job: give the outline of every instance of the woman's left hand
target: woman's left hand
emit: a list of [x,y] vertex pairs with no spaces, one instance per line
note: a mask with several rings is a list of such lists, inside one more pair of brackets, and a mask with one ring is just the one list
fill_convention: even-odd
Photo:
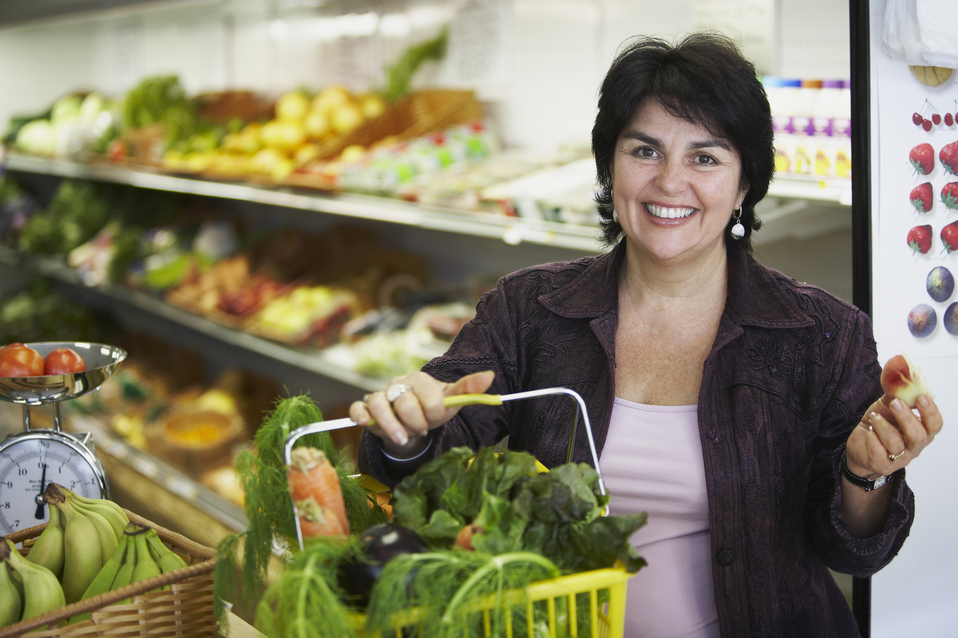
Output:
[[898,399],[893,399],[887,406],[883,398],[872,405],[849,437],[846,445],[848,470],[857,475],[865,477],[890,474],[905,467],[929,445],[943,426],[943,418],[933,400],[923,394],[916,402],[917,414]]

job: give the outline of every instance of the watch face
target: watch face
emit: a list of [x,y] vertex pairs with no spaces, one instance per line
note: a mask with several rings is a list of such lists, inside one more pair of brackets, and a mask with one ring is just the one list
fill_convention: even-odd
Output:
[[103,498],[101,470],[95,466],[95,457],[79,443],[35,433],[31,433],[6,444],[0,452],[0,534],[6,535],[14,531],[42,524],[48,520],[48,506],[39,497],[50,483],[56,483],[89,498]]

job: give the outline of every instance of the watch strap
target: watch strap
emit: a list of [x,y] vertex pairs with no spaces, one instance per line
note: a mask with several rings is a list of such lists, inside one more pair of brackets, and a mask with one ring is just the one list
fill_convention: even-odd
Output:
[[877,489],[883,486],[887,483],[889,477],[883,475],[873,479],[862,477],[855,474],[850,471],[847,464],[847,452],[843,452],[840,465],[842,476],[851,484],[867,492]]

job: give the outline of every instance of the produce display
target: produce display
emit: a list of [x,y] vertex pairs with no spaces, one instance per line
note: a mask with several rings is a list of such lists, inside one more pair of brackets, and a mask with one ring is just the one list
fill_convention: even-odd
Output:
[[[85,498],[60,485],[51,482],[41,496],[49,509],[49,522],[24,557],[13,543],[5,538],[0,549],[0,586],[7,582],[1,597],[6,608],[0,615],[1,627],[45,613],[104,591],[98,580],[101,570],[108,566],[121,543],[126,547],[126,529],[130,522],[126,512],[110,500]],[[157,566],[154,558],[148,553],[138,559],[143,562],[139,573],[142,579],[149,577],[150,565]],[[13,586],[13,578],[18,579],[21,587]],[[94,582],[101,591],[90,589]]]
[[[302,396],[280,400],[257,432],[254,449],[239,455],[234,466],[243,484],[249,528],[245,533],[224,539],[219,548],[215,585],[223,601],[240,590],[256,608],[256,625],[273,637],[386,635],[398,630],[409,636],[506,635],[507,627],[531,623],[550,635],[588,635],[590,623],[588,594],[577,594],[576,613],[570,612],[567,596],[558,596],[556,616],[551,619],[544,606],[533,606],[530,618],[525,604],[513,605],[526,587],[541,580],[620,565],[631,574],[646,564],[628,540],[646,521],[645,513],[627,516],[604,515],[609,496],[599,493],[597,472],[588,465],[572,463],[543,472],[532,456],[521,452],[455,448],[428,463],[395,487],[386,510],[380,504],[382,492],[354,477],[354,464],[337,450],[328,433],[310,434],[297,439],[287,467],[283,445],[291,431],[323,418],[313,402]],[[283,571],[273,582],[266,582],[266,566],[276,538],[286,545]],[[475,614],[475,603],[494,599],[489,615]],[[494,596],[508,590],[516,597],[507,601]],[[301,550],[296,539],[297,520],[304,542]],[[243,585],[237,590],[236,573],[242,573]]]
[[[385,87],[358,91],[338,83],[317,88],[297,87],[272,97],[238,89],[189,96],[176,74],[146,77],[125,95],[110,100],[96,92],[69,94],[56,101],[47,112],[12,119],[4,141],[17,152],[80,162],[116,164],[225,181],[247,181],[265,187],[289,187],[373,194],[467,210],[509,215],[523,214],[521,208],[501,199],[485,201],[481,191],[538,170],[556,167],[590,155],[587,150],[571,158],[563,151],[535,159],[517,159],[513,153],[495,162],[503,148],[473,91],[436,88],[413,90],[410,81],[424,62],[443,58],[448,37],[444,30],[434,38],[412,45],[387,67]],[[55,208],[34,221],[21,248],[46,254],[69,252],[101,231],[82,256],[83,261],[95,261],[95,254],[113,250],[116,244],[130,245],[130,237],[117,237],[115,226],[105,228],[98,217],[108,213],[97,207],[76,214]],[[595,175],[589,174],[574,207],[594,209],[591,199]],[[552,215],[549,220],[591,225],[597,223],[593,215]]]

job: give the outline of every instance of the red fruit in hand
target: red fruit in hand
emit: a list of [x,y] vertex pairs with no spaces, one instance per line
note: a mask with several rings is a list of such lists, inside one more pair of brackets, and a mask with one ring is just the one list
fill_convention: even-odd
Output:
[[905,355],[901,354],[893,357],[888,361],[882,371],[880,382],[885,395],[882,399],[887,405],[893,398],[897,398],[910,408],[914,407],[918,396],[925,395],[934,400],[934,395],[928,387],[925,378],[919,369]]
[[913,188],[910,194],[910,201],[919,213],[926,213],[930,211],[933,205],[933,188],[931,182],[926,182]]
[[84,362],[80,355],[71,349],[67,348],[57,348],[50,352],[44,359],[44,375],[55,375],[68,374],[85,371],[86,367]]
[[37,351],[21,343],[12,343],[0,349],[0,377],[20,377],[39,376],[43,375],[43,358]]
[[958,221],[945,225],[940,232],[940,237],[945,249],[949,253],[958,249]]
[[927,254],[931,247],[933,230],[931,225],[920,225],[912,228],[907,235],[907,241],[910,248],[923,254]]
[[950,182],[945,184],[941,191],[941,200],[947,208],[952,209],[958,208],[958,182]]
[[953,142],[942,147],[939,152],[939,159],[947,173],[958,175],[958,142]]
[[909,154],[909,160],[917,173],[923,175],[929,175],[934,169],[934,150],[931,144],[923,143],[914,147]]

